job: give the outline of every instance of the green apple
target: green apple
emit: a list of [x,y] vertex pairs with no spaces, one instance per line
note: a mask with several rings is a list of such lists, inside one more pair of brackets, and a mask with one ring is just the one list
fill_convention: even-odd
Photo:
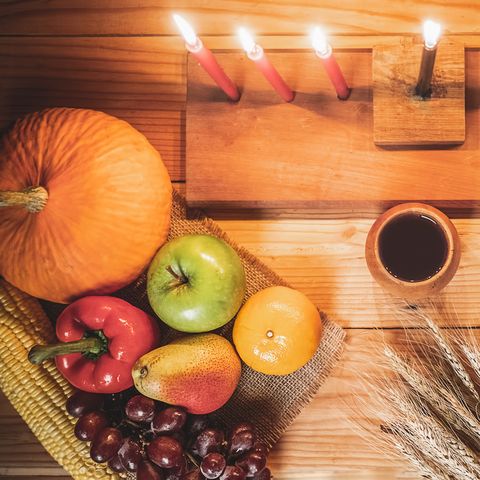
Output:
[[245,295],[246,281],[244,268],[238,255],[228,244],[219,238],[207,235],[186,235],[170,241],[159,250],[149,268],[147,276],[147,290],[149,301],[154,311],[164,323],[177,330],[185,332],[206,332],[221,327],[231,320],[240,308]]

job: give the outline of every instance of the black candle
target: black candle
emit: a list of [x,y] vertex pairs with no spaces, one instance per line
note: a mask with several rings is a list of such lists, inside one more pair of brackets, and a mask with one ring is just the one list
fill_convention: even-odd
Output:
[[437,48],[429,49],[424,45],[421,62],[420,70],[418,79],[416,87],[416,94],[422,97],[426,97],[430,96],[431,90],[431,83],[435,61],[436,54]]
[[415,90],[416,94],[424,98],[429,96],[431,92],[431,84],[435,62],[436,54],[441,28],[439,24],[428,19],[423,25],[424,43],[420,68],[417,84]]

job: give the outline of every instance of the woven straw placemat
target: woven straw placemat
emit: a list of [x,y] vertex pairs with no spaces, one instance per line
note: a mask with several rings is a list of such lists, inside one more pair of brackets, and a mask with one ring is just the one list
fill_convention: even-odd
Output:
[[[48,343],[54,339],[53,328],[37,300],[21,292],[4,281],[0,281],[0,387],[46,449],[76,480],[119,478],[104,465],[98,465],[89,459],[88,446],[76,439],[73,433],[74,420],[65,411],[65,402],[72,389],[56,370],[53,362],[47,362],[41,367],[30,365],[27,359],[28,350],[36,343]],[[344,336],[342,329],[322,315],[324,331],[320,347],[309,363],[295,373],[285,376],[268,376],[254,371],[243,364],[240,383],[234,395],[218,414],[227,425],[240,420],[249,420],[257,426],[260,437],[272,446],[302,409],[310,400],[327,377],[341,354]],[[238,252],[245,268],[247,280],[247,298],[256,292],[272,285],[287,285],[282,279],[247,251],[233,243],[213,221],[200,215],[188,219],[184,199],[175,191],[169,239],[192,233],[205,233],[223,238]],[[144,310],[152,313],[145,290],[145,274],[135,282],[116,294]],[[179,334],[164,327],[164,342]],[[231,339],[232,321],[219,332]],[[47,311],[55,317],[59,310],[51,306]]]

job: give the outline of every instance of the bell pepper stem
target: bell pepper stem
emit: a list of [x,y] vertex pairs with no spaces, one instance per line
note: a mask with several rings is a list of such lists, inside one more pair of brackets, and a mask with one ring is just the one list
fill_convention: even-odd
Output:
[[34,346],[29,352],[28,357],[29,361],[34,364],[40,364],[44,361],[59,355],[74,353],[87,353],[98,354],[103,350],[104,345],[101,339],[95,336],[76,341],[68,342],[62,342],[50,345],[41,346],[39,345]]

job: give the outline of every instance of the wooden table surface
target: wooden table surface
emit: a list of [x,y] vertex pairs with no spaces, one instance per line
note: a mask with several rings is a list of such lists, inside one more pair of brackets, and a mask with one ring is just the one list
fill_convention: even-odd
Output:
[[[49,106],[67,106],[99,109],[126,119],[146,135],[161,153],[177,188],[184,189],[185,169],[184,148],[185,124],[185,51],[170,19],[171,11],[185,12],[194,23],[207,46],[215,49],[238,48],[232,33],[239,24],[249,25],[259,34],[264,47],[272,49],[308,48],[308,40],[302,34],[315,22],[326,25],[332,34],[332,42],[336,47],[368,49],[378,43],[395,43],[400,36],[419,32],[421,21],[426,17],[436,18],[444,24],[446,32],[473,49],[480,48],[480,2],[459,0],[346,0],[268,1],[236,0],[3,0],[0,4],[0,128],[4,128],[20,114]],[[347,349],[341,362],[310,404],[292,425],[272,453],[270,461],[277,479],[372,479],[417,478],[403,462],[371,447],[353,427],[352,420],[364,418],[355,407],[355,395],[363,395],[358,373],[377,369],[371,361],[371,349],[385,339],[394,343],[400,333],[399,326],[386,307],[385,299],[368,274],[363,253],[365,238],[372,221],[362,212],[341,213],[329,212],[325,219],[312,214],[278,211],[267,215],[242,216],[226,213],[217,216],[220,225],[240,244],[262,259],[295,287],[303,291],[335,320],[347,329]],[[51,459],[4,397],[0,393],[0,476],[13,479],[30,478],[68,479],[68,475]],[[478,324],[477,301],[480,296],[480,262],[479,258],[480,219],[458,218],[455,223],[461,234],[463,255],[459,272],[446,293],[454,302],[464,324]],[[480,163],[479,153],[475,150],[468,153],[472,162]],[[480,106],[480,94],[477,90],[473,109]]]

